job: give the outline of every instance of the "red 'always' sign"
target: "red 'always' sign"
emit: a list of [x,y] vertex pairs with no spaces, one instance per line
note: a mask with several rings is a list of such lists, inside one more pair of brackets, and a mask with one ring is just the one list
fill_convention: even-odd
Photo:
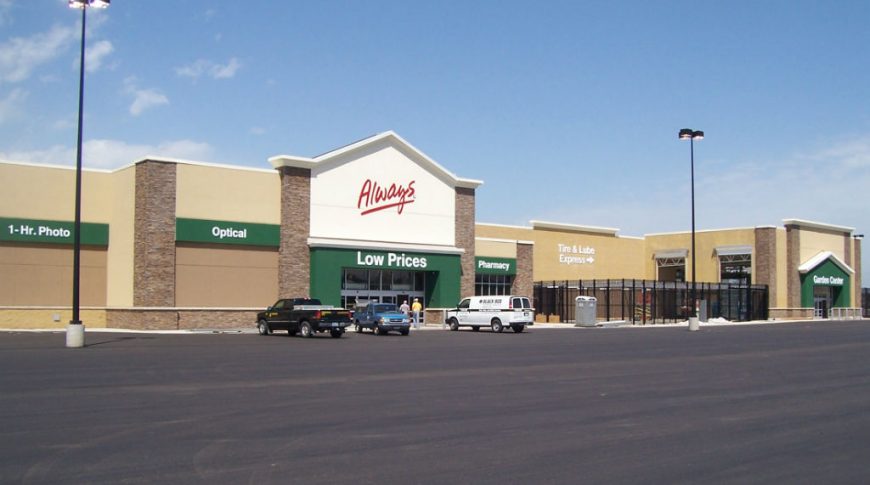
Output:
[[391,208],[397,208],[397,213],[402,214],[405,205],[415,202],[415,190],[414,188],[415,180],[410,181],[406,187],[399,184],[393,183],[388,187],[384,187],[368,178],[363,184],[360,191],[358,199],[358,209],[361,209],[361,215],[366,215],[375,212]]

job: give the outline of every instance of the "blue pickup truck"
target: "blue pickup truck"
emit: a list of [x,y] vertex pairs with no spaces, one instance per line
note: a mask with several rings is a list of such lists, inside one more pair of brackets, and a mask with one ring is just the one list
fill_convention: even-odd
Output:
[[373,302],[357,307],[354,313],[354,323],[356,332],[360,333],[365,329],[369,329],[374,333],[378,335],[384,335],[391,331],[395,331],[399,332],[404,336],[409,335],[410,327],[410,322],[409,317],[400,311],[394,303],[379,303]]

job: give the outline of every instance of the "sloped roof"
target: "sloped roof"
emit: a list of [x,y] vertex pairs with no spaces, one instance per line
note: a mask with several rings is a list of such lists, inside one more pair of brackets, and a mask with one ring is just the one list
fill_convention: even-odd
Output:
[[801,274],[804,274],[811,271],[824,262],[829,259],[831,260],[844,271],[850,274],[854,274],[854,270],[842,261],[830,251],[822,251],[808,260],[804,263],[800,265],[798,269]]
[[453,186],[473,189],[481,185],[483,181],[472,179],[461,178],[449,171],[392,131],[388,131],[364,139],[311,158],[288,155],[279,155],[268,158],[271,165],[276,169],[283,167],[292,167],[312,169],[346,154],[359,150],[382,141],[387,141],[414,154],[416,161],[428,170],[452,182]]

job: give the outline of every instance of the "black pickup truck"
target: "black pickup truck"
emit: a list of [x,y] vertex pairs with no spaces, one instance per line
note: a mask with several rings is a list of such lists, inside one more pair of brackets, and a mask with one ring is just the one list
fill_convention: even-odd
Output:
[[290,335],[300,334],[304,337],[311,337],[318,332],[329,332],[333,338],[340,338],[347,327],[352,324],[351,312],[345,309],[322,305],[319,299],[290,298],[288,299],[280,299],[276,303],[257,315],[257,327],[260,335],[269,335],[275,330],[287,330]]

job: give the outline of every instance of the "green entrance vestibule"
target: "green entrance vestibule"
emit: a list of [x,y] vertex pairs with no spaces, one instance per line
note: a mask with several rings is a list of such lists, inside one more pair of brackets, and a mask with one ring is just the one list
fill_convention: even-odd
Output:
[[818,254],[799,267],[801,286],[801,305],[806,308],[813,307],[815,318],[829,318],[831,308],[848,308],[851,304],[850,292],[851,284],[851,276],[855,271],[829,251],[825,251]]

